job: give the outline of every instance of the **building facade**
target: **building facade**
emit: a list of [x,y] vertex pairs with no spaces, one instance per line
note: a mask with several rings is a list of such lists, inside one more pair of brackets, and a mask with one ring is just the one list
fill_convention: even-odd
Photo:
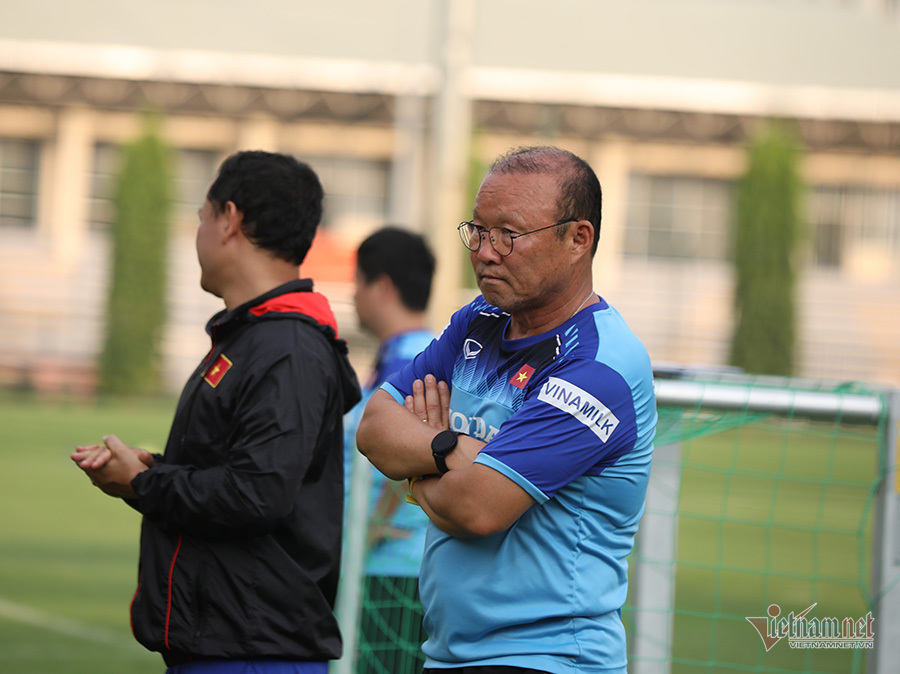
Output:
[[[234,54],[197,54],[157,47],[128,48],[0,36],[0,384],[52,391],[91,392],[95,359],[103,340],[112,189],[122,146],[136,137],[147,109],[162,114],[162,133],[176,157],[176,199],[170,255],[169,316],[163,348],[167,386],[176,391],[208,345],[201,324],[222,305],[200,289],[194,246],[196,211],[221,159],[240,148],[289,152],[317,168],[327,192],[326,220],[304,269],[334,301],[341,326],[364,370],[371,344],[357,329],[351,303],[352,250],[372,229],[391,221],[422,231],[436,242],[469,213],[472,188],[454,211],[433,215],[438,104],[447,72],[437,60],[381,63],[266,54],[253,56],[253,68]],[[733,186],[745,167],[748,140],[772,118],[791,118],[804,148],[800,170],[808,187],[805,208],[807,226],[800,264],[798,374],[809,377],[900,384],[900,82],[874,83],[855,89],[846,84],[731,81],[678,75],[516,67],[484,53],[495,3],[485,2],[471,17],[470,61],[463,65],[467,155],[474,181],[491,159],[516,145],[543,143],[565,147],[585,157],[596,169],[604,189],[604,224],[595,266],[596,290],[617,306],[647,345],[654,361],[713,366],[725,364],[733,322],[730,241],[734,218]],[[448,307],[462,303],[474,290],[458,285],[436,288]],[[438,247],[442,265],[464,265],[463,249]],[[140,54],[166,67],[124,68]],[[871,28],[900,57],[900,30],[892,48],[889,33]],[[433,317],[437,329],[449,318],[444,310]]]

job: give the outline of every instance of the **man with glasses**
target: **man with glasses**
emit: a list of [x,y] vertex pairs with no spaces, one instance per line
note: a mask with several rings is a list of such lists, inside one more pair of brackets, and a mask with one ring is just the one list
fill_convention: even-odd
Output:
[[408,500],[422,507],[431,520],[420,577],[426,632],[426,672],[477,674],[508,672],[626,672],[626,646],[620,612],[627,594],[627,563],[645,497],[656,418],[649,355],[615,309],[593,292],[591,267],[600,231],[601,189],[593,170],[579,157],[554,147],[516,149],[493,164],[476,195],[472,219],[458,228],[471,260],[482,295],[454,315],[441,337],[378,391],[368,405],[357,436],[360,449],[388,477],[410,480]]

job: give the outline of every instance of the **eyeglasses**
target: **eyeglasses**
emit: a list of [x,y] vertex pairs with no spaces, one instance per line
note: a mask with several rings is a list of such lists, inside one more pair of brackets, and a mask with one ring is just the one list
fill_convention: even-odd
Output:
[[469,221],[462,222],[457,228],[463,243],[470,251],[475,252],[479,250],[486,235],[488,236],[492,247],[502,257],[510,255],[513,249],[513,243],[515,239],[544,230],[573,222],[573,219],[566,219],[550,225],[518,234],[514,234],[505,228],[497,227],[486,229]]

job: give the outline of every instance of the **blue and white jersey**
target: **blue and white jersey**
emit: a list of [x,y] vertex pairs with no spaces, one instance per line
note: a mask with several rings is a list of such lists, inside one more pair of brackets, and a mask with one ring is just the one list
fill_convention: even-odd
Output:
[[456,313],[442,336],[383,386],[401,405],[413,382],[429,373],[451,384],[451,428],[487,442],[476,460],[514,481],[537,501],[507,531],[481,538],[453,538],[429,524],[419,589],[425,609],[427,666],[506,665],[555,672],[623,672],[626,665],[625,632],[619,615],[627,593],[627,561],[644,504],[657,415],[648,353],[616,310],[601,300],[548,333],[516,340],[505,339],[509,316],[479,298]]
[[[365,573],[370,576],[416,577],[419,572],[423,551],[428,518],[420,508],[408,508],[404,502],[390,517],[390,526],[404,533],[405,537],[382,540],[367,552]],[[361,401],[344,417],[345,449],[345,500],[349,497],[351,468],[356,450],[356,433],[364,410],[372,395],[388,376],[397,372],[433,341],[434,336],[429,330],[411,330],[392,336],[382,344],[377,355],[374,369],[363,391]],[[384,491],[390,487],[390,481],[381,472],[368,465],[371,475],[371,487],[368,512],[371,519],[377,503]]]

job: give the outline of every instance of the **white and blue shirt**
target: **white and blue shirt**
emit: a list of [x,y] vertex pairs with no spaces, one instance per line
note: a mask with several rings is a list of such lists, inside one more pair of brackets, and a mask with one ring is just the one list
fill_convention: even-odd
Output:
[[[367,552],[364,572],[369,576],[418,577],[424,546],[426,529],[429,519],[420,508],[409,508],[402,504],[390,517],[389,523],[392,528],[404,532],[403,537],[384,539]],[[434,333],[423,329],[401,332],[385,340],[379,349],[373,371],[362,392],[362,399],[344,418],[345,448],[345,500],[349,498],[351,469],[354,464],[353,457],[357,450],[356,433],[364,410],[372,395],[389,376],[397,372],[434,340]],[[390,480],[372,466],[366,465],[371,472],[371,487],[368,511],[370,518],[375,514],[376,505],[386,489],[390,488]]]
[[619,613],[627,594],[627,561],[644,504],[657,415],[649,354],[615,309],[602,300],[545,334],[514,340],[504,338],[511,317],[479,298],[456,313],[442,336],[383,386],[401,405],[413,382],[429,373],[451,384],[451,429],[488,442],[475,460],[509,477],[536,501],[508,530],[483,538],[454,538],[429,524],[420,582],[428,639],[423,647],[428,666],[507,665],[556,672],[623,672],[626,664],[625,634]]

